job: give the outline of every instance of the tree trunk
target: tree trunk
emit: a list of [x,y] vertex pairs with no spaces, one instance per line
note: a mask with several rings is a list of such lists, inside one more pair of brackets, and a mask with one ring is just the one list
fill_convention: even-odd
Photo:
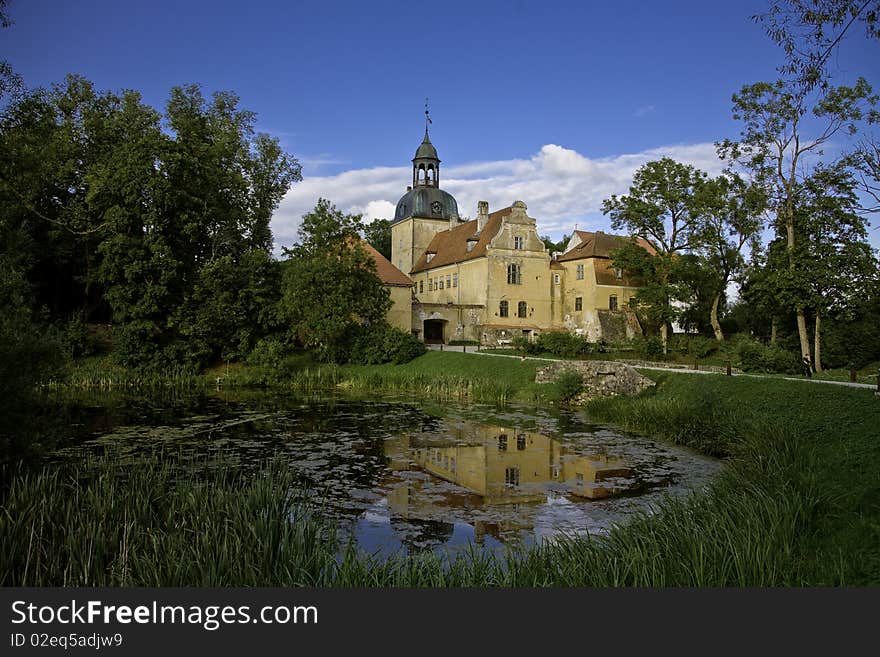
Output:
[[661,322],[660,330],[660,334],[662,345],[663,353],[664,357],[668,352],[668,324],[665,320]]
[[778,317],[774,315],[771,320],[771,328],[770,345],[775,346],[777,340],[778,328]]
[[804,309],[803,307],[797,307],[797,324],[800,341],[801,353],[803,358],[811,359],[811,353]]
[[724,342],[724,335],[718,319],[718,306],[719,308],[721,293],[716,293],[713,300],[710,315],[710,320],[714,333],[716,339],[720,342]]
[[820,326],[820,313],[817,309],[815,317],[814,348],[814,368],[816,372],[822,372],[821,357],[821,349]]
[[[787,203],[786,214],[786,225],[787,247],[790,271],[794,273],[796,268],[795,257],[795,235],[793,209],[791,206],[791,196],[789,191],[789,199]],[[810,350],[809,337],[806,322],[804,309],[800,304],[797,308],[797,325],[800,343],[802,358],[811,358]]]

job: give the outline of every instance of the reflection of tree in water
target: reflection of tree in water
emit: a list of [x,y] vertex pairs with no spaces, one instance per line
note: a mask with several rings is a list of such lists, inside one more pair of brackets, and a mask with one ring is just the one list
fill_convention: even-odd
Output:
[[405,519],[397,517],[391,517],[390,525],[409,555],[425,551],[433,550],[448,543],[452,537],[454,530],[454,524],[442,521],[423,519]]

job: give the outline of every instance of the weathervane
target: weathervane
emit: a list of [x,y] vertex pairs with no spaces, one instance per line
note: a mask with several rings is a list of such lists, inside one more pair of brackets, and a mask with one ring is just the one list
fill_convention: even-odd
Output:
[[426,97],[425,102],[425,113],[424,111],[426,118],[426,135],[428,130],[428,125],[432,123],[432,121],[429,115],[428,98],[429,97]]

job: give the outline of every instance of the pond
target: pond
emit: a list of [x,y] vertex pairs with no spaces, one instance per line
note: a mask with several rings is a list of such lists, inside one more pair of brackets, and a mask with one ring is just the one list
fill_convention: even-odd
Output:
[[665,494],[679,494],[705,485],[720,468],[719,462],[688,450],[589,422],[583,413],[392,399],[294,398],[268,394],[220,394],[172,399],[127,398],[107,407],[97,404],[78,421],[78,443],[57,452],[56,459],[80,459],[85,452],[109,449],[127,459],[160,447],[180,452],[222,457],[244,468],[257,469],[270,457],[280,457],[313,487],[321,513],[337,521],[343,538],[353,538],[361,550],[375,555],[468,549],[472,543],[492,551],[503,551],[506,546],[531,545],[562,534],[602,534],[638,510],[648,510]]

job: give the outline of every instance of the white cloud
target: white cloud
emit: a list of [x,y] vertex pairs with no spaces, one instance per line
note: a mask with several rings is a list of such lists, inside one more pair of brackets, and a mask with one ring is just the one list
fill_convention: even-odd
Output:
[[[491,211],[508,206],[518,199],[527,203],[529,215],[537,219],[539,232],[557,237],[572,230],[576,223],[579,229],[610,229],[610,222],[601,213],[602,201],[614,194],[626,193],[636,170],[644,163],[667,156],[716,175],[723,169],[711,142],[658,147],[641,152],[605,158],[590,158],[570,149],[554,144],[545,145],[532,158],[469,163],[441,169],[441,187],[456,197],[461,216],[474,216],[477,200],[488,200]],[[320,197],[327,198],[345,213],[362,213],[368,221],[378,218],[392,218],[398,200],[411,180],[411,170],[409,166],[349,170],[335,175],[307,177],[289,190],[272,219],[272,226],[277,250],[294,242],[302,215],[313,209]]]
[[654,112],[655,108],[654,104],[650,104],[638,108],[633,114],[634,117],[640,118],[646,115]]

